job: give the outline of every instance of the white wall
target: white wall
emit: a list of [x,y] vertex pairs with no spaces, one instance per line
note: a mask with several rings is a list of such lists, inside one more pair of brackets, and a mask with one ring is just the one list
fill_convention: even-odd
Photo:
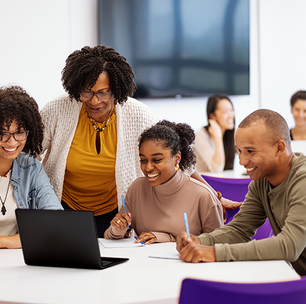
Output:
[[[54,97],[64,92],[61,85],[61,71],[64,66],[66,57],[75,50],[87,45],[93,46],[97,44],[97,0],[0,0],[0,41],[1,45],[0,68],[0,85],[14,83],[22,86],[35,98],[41,107]],[[250,96],[231,97],[234,104],[237,124],[250,112],[260,107],[270,108],[279,112],[284,116],[290,125],[292,125],[289,103],[290,96],[299,89],[306,89],[306,81],[305,38],[306,20],[304,16],[306,9],[306,0],[250,0],[251,14],[250,34],[251,38],[251,81]],[[206,103],[206,98],[186,98],[180,99],[144,101],[160,118],[166,118],[173,121],[187,122],[196,130],[206,123],[205,111]]]
[[306,41],[305,37],[306,29],[306,20],[305,16],[306,8],[306,0],[260,0],[259,5],[259,24],[260,46],[260,69],[261,107],[275,110],[285,117],[290,127],[294,127],[294,121],[290,112],[290,106],[289,102],[292,94],[299,90],[306,90]]
[[75,50],[87,45],[93,46],[97,44],[97,5],[96,0],[0,0],[0,37],[1,53],[0,60],[0,85],[15,84],[22,86],[25,89],[34,97],[40,106],[42,106],[57,95],[64,93],[61,83],[61,73],[68,55]]

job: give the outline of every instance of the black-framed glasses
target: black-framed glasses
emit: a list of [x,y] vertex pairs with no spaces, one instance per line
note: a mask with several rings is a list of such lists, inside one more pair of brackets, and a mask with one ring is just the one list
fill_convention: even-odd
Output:
[[80,99],[83,101],[88,101],[92,99],[94,95],[96,96],[99,101],[104,101],[106,102],[110,100],[112,93],[113,92],[101,92],[95,93],[91,91],[82,91],[80,94]]
[[12,135],[16,142],[17,141],[22,141],[26,139],[29,133],[29,131],[17,131],[19,132],[11,133],[4,133],[0,134],[0,142],[7,142],[11,137]]

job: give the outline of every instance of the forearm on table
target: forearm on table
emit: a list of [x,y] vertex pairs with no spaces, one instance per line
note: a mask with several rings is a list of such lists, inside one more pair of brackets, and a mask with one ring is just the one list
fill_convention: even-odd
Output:
[[0,248],[6,248],[10,249],[21,248],[21,244],[19,234],[14,234],[16,235],[6,236],[1,235],[0,238]]
[[110,227],[105,231],[104,236],[105,239],[123,239],[128,229],[129,228],[122,229],[124,230],[119,230],[114,227],[111,224]]
[[151,234],[152,233],[156,236],[157,240],[156,242],[162,243],[163,242],[175,242],[176,240],[176,239],[172,234],[168,233],[158,232],[153,232],[152,230]]

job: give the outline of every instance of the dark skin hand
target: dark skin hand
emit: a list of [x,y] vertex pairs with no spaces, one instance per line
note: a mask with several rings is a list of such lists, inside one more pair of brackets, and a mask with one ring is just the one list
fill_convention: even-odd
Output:
[[112,218],[111,225],[118,230],[123,230],[123,229],[127,228],[127,224],[130,225],[131,225],[132,219],[132,217],[131,213],[129,213],[119,212],[121,213],[117,213],[115,217],[113,219]]
[[200,262],[214,262],[216,261],[215,250],[213,246],[205,246],[200,244],[200,242],[199,238],[191,234],[189,239],[187,236],[187,233],[184,231],[178,235],[177,240],[177,249],[179,253],[179,258],[187,262],[197,263]]
[[[122,230],[127,228],[127,223],[130,227],[132,220],[132,214],[130,213],[119,212],[113,219],[112,218],[111,225],[118,230]],[[156,242],[157,240],[156,236],[153,233],[149,232],[144,232],[139,235],[139,236],[135,241],[135,243],[140,243],[142,242],[146,244],[147,245]]]
[[141,242],[145,243],[145,245],[151,244],[157,241],[157,239],[155,235],[153,233],[149,232],[142,232],[139,236],[135,241],[135,243],[141,243]]

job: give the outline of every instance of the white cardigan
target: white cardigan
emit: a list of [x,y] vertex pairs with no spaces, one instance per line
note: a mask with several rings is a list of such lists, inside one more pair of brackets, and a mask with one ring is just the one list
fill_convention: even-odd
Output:
[[[43,165],[58,198],[61,202],[66,164],[67,159],[70,148],[77,126],[82,103],[74,99],[71,101],[68,95],[66,94],[54,99],[48,103],[42,108],[41,113],[42,119],[45,127],[44,131],[43,152],[47,151],[43,160]],[[117,144],[115,174],[119,211],[121,206],[121,194],[125,195],[128,187],[135,179],[143,175],[140,168],[138,142],[139,137],[142,132],[156,123],[158,120],[154,114],[147,106],[132,98],[130,98],[122,105],[116,104],[116,110],[117,132]]]

